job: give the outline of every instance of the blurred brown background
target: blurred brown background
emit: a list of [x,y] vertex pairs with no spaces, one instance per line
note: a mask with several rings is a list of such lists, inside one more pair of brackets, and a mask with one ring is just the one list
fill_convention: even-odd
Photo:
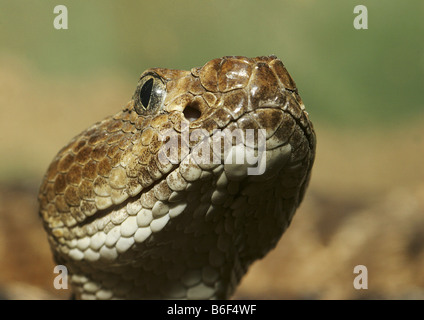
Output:
[[[355,30],[353,26],[355,1],[255,1],[251,0],[177,1],[61,1],[68,9],[69,30],[55,30],[53,25],[55,1],[0,1],[0,298],[14,299],[45,298],[67,298],[70,292],[53,289],[54,266],[37,211],[37,191],[44,172],[57,151],[75,135],[93,123],[117,112],[131,97],[139,75],[147,67],[186,69],[202,65],[210,59],[227,55],[253,56],[275,54],[283,61],[296,82],[316,128],[318,143],[317,157],[310,188],[290,227],[277,246],[265,259],[254,264],[236,292],[235,298],[272,299],[424,299],[424,45],[422,41],[424,5],[421,1],[361,1],[368,9],[368,30]],[[355,265],[365,265],[368,269],[368,290],[356,290],[353,286]]]

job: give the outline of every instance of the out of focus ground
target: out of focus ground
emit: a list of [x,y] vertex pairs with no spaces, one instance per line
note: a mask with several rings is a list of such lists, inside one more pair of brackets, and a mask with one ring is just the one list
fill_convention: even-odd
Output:
[[[318,140],[318,151],[310,188],[290,227],[274,251],[262,260],[254,264],[233,297],[242,299],[424,299],[424,119],[422,113],[395,125],[368,128],[351,126],[347,129],[331,126],[322,120],[314,121]],[[2,156],[0,194],[0,297],[11,299],[43,298],[67,298],[70,292],[54,290],[53,286],[54,266],[44,232],[37,214],[37,191],[42,175],[56,152],[73,136],[92,123],[116,112],[130,98],[135,83],[127,83],[116,76],[104,75],[78,83],[56,82],[36,76],[29,67],[8,56],[7,63],[1,59],[2,76],[0,80],[0,147]],[[357,290],[352,286],[355,275],[352,271],[357,264],[368,268],[368,290]]]

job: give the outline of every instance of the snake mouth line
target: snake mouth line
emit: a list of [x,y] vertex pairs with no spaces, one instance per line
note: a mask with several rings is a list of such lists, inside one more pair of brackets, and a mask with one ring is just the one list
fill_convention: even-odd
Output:
[[[138,200],[142,194],[150,191],[162,181],[167,179],[170,174],[180,167],[180,164],[191,159],[197,160],[192,156],[201,142],[189,148],[188,152],[176,162],[171,162],[172,167],[168,172],[163,174],[161,178],[155,181],[150,185],[142,189],[138,194],[129,197],[121,203],[109,208],[99,210],[95,213],[82,221],[78,222],[74,227],[82,227],[90,224],[97,220],[101,219],[113,212],[123,209],[127,204]],[[259,166],[260,157],[260,152],[272,151],[287,145],[293,133],[292,131],[284,140],[267,148],[267,142],[272,138],[275,133],[265,138],[265,130],[253,117],[249,117],[254,121],[259,129],[242,129],[237,126],[234,130],[239,130],[238,133],[243,133],[242,130],[248,130],[257,131],[258,134],[254,140],[246,144],[246,140],[242,140],[242,145],[249,147],[251,151],[255,151],[257,154],[251,154],[250,157],[251,161],[247,164],[251,166],[249,169],[254,169],[253,165],[257,164]],[[232,156],[225,155],[221,149],[217,150],[211,150],[216,152],[214,154],[218,160],[216,164],[217,166],[225,163]],[[280,110],[284,113],[289,115],[292,119],[296,119],[290,113],[274,106],[265,106],[249,112],[244,115],[252,115],[256,110],[276,109]],[[223,138],[224,134],[221,137],[220,133],[228,130],[232,126],[237,125],[237,120],[233,120],[221,129],[221,132],[214,132],[218,134],[219,138]],[[214,133],[203,138],[203,141],[207,143],[207,140],[213,139]],[[234,166],[241,166],[244,164],[237,161],[236,157],[235,162],[231,163]],[[297,125],[303,129],[300,123],[296,122]],[[231,147],[237,146],[232,144],[231,143]],[[280,123],[280,126],[285,124]]]
[[[144,188],[137,194],[133,196],[130,196],[125,200],[119,204],[117,204],[108,208],[96,211],[93,215],[89,216],[84,220],[79,222],[73,226],[73,228],[77,227],[81,228],[94,222],[105,217],[115,211],[118,211],[126,207],[128,204],[139,200],[141,195],[150,191],[162,181],[162,179],[165,180],[178,166],[174,166],[169,172],[163,175],[161,179],[159,179],[150,185]],[[53,230],[58,228],[52,228]]]

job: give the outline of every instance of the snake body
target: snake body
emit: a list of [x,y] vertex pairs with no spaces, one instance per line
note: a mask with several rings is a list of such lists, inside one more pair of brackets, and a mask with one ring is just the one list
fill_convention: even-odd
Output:
[[[155,68],[149,69],[142,74],[133,97],[120,112],[95,124],[71,140],[56,156],[46,172],[39,191],[40,212],[55,261],[67,267],[76,299],[222,299],[230,297],[242,277],[254,261],[262,257],[274,247],[288,226],[303,197],[308,184],[315,155],[316,140],[314,130],[294,82],[281,61],[274,56],[253,58],[239,57],[225,57],[209,61],[202,67],[185,71]],[[238,129],[241,133],[254,130],[254,140],[230,135]],[[252,163],[243,152],[249,149],[257,156],[258,164]],[[263,170],[255,175],[248,171],[259,167],[259,158]],[[177,141],[176,150],[169,147],[171,141]],[[230,161],[241,153],[241,160]],[[259,135],[262,131],[264,139],[261,145]]]

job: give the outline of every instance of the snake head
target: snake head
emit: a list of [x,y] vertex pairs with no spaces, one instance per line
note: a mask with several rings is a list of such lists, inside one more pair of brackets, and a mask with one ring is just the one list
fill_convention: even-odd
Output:
[[251,58],[230,56],[212,60],[201,67],[186,71],[157,68],[148,69],[141,75],[132,98],[120,112],[95,124],[71,140],[54,158],[43,180],[39,194],[40,212],[55,259],[69,269],[76,298],[183,298],[196,299],[229,297],[251,263],[262,257],[274,247],[289,224],[302,199],[309,181],[315,154],[315,133],[295,84],[281,61],[274,56]]

